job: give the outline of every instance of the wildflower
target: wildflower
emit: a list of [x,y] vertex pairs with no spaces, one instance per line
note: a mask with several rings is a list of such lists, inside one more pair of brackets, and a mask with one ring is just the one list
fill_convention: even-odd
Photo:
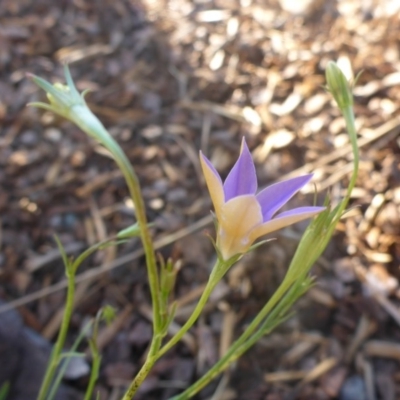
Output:
[[311,217],[323,211],[325,207],[303,207],[297,208],[277,214],[278,210],[287,203],[292,196],[311,180],[311,174],[294,178],[271,185],[257,194],[257,180],[255,168],[250,152],[243,138],[240,155],[227,177],[224,183],[210,161],[200,152],[201,165],[214,207],[218,224],[216,245],[223,260],[228,260],[234,256],[247,252],[255,241],[260,237],[287,226]]

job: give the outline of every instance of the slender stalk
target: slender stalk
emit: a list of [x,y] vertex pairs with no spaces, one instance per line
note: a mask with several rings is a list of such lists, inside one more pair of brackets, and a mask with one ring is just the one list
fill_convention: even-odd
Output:
[[[64,352],[63,357],[64,355],[65,359],[63,363],[58,369],[57,378],[53,379],[53,383],[50,392],[46,398],[48,400],[52,400],[56,397],[56,393],[61,383],[62,379],[69,364],[70,360]],[[79,346],[91,327],[92,323],[86,325],[82,331],[78,336],[70,350],[70,352],[76,352],[78,347]]]
[[51,355],[48,366],[39,393],[37,400],[45,400],[47,394],[57,369],[60,360],[60,356],[64,346],[67,333],[74,306],[75,284],[75,276],[67,267],[67,278],[68,282],[66,302],[62,321],[58,336]]
[[113,154],[114,159],[124,176],[131,196],[135,206],[135,210],[140,229],[142,242],[144,248],[148,273],[149,285],[151,294],[153,310],[153,329],[155,334],[159,333],[161,329],[161,309],[159,297],[159,281],[153,244],[147,224],[147,219],[144,202],[142,195],[138,178],[134,170],[122,149],[114,139],[110,136],[101,123],[100,126],[103,131],[101,137],[107,136],[107,140],[102,140],[102,144]]
[[145,362],[140,370],[130,385],[122,400],[131,400],[138,389],[152,368],[155,362],[161,357],[177,343],[178,343],[187,332],[195,323],[208,300],[212,292],[216,285],[228,269],[230,265],[229,263],[218,260],[215,265],[210,276],[207,284],[193,312],[187,321],[173,337],[160,349],[161,339],[160,336],[158,344],[153,342],[159,338],[154,338]]
[[148,277],[153,309],[153,329],[155,336],[162,330],[161,308],[159,294],[159,280],[153,244],[148,227],[145,206],[138,178],[134,170],[127,157],[119,145],[108,132],[98,118],[88,109],[86,105],[84,107],[77,105],[75,109],[71,109],[71,112],[75,117],[70,119],[85,132],[103,145],[112,155],[116,163],[123,174],[131,196],[135,206],[135,211],[140,230],[141,238],[145,254]]
[[95,384],[98,378],[99,374],[101,359],[101,357],[97,349],[95,343],[94,345],[92,341],[88,341],[92,352],[92,365],[90,377],[88,386],[85,395],[84,400],[91,400],[94,389]]
[[[264,317],[282,298],[284,295],[286,285],[284,281],[278,290],[266,305],[238,339],[234,343],[217,363],[204,375],[182,393],[172,398],[171,400],[185,400],[190,399],[223,371],[235,360],[241,356],[250,345],[248,345],[248,339],[253,333],[260,323],[261,315]],[[252,344],[253,340],[251,340]]]
[[[274,328],[280,324],[285,316],[287,317],[287,312],[293,304],[304,292],[304,287],[300,292],[299,289],[306,281],[307,271],[294,282],[290,279],[285,279],[277,290],[278,294],[273,296],[260,312],[252,324],[250,324],[219,361],[204,375],[182,393],[169,400],[187,400],[195,395],[221,373],[228,368],[230,364],[239,358],[262,337],[271,332]],[[260,314],[265,318],[260,322]]]
[[[113,239],[107,239],[91,247],[81,254],[76,260],[71,263],[64,257],[63,257],[65,265],[68,285],[67,288],[67,295],[65,309],[60,330],[49,361],[39,394],[38,400],[41,400],[47,397],[52,383],[54,379],[54,376],[60,361],[60,357],[64,344],[73,310],[75,290],[75,275],[78,268],[86,258],[100,247]],[[57,389],[55,381],[48,398],[53,398]],[[61,252],[63,252],[61,243],[56,239]]]
[[139,387],[150,371],[158,357],[156,355],[159,350],[161,345],[162,317],[160,299],[160,286],[153,244],[148,228],[145,207],[138,179],[136,174],[125,154],[117,143],[108,133],[100,122],[96,126],[100,131],[101,142],[113,155],[114,159],[124,176],[135,206],[136,215],[140,229],[142,242],[145,253],[149,284],[152,301],[153,311],[153,337],[149,353],[145,362],[141,369],[128,388],[122,400],[132,399]]
[[158,360],[157,353],[161,345],[162,337],[158,335],[153,337],[149,352],[143,365],[140,370],[132,381],[129,387],[123,396],[122,400],[131,400],[148,374],[151,370],[154,364]]
[[355,125],[355,120],[353,108],[351,105],[339,108],[345,120],[347,131],[349,135],[352,148],[353,156],[354,157],[353,162],[354,167],[346,193],[345,197],[338,206],[338,210],[337,214],[333,220],[331,230],[335,228],[336,224],[340,219],[344,211],[347,206],[350,199],[351,194],[356,184],[358,174],[359,166],[359,151],[357,139],[357,133]]
[[158,352],[157,357],[159,358],[172,348],[176,344],[178,343],[187,332],[194,324],[197,320],[205,306],[212,292],[216,285],[228,269],[230,265],[218,259],[213,269],[206,286],[196,306],[188,320],[186,322],[179,330]]
[[165,346],[160,349],[161,339],[158,344],[154,344],[154,339],[145,362],[140,370],[130,385],[122,400],[131,400],[142,383],[147,376],[156,361],[178,342],[193,325],[195,323],[204,307],[215,285],[215,284],[210,283],[210,279],[195,309],[189,319]]

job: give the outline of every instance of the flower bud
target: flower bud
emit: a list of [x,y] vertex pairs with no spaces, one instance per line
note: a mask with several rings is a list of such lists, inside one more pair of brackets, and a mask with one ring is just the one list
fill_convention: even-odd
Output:
[[340,109],[344,109],[353,106],[353,99],[352,88],[350,84],[341,70],[334,61],[330,61],[326,69],[327,88],[334,98]]

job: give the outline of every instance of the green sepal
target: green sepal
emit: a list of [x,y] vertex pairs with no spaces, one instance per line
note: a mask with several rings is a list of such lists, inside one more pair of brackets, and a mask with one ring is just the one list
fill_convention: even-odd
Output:
[[245,254],[247,254],[261,246],[268,242],[270,242],[276,240],[275,238],[270,238],[272,239],[268,239],[260,241],[254,244],[247,250]]

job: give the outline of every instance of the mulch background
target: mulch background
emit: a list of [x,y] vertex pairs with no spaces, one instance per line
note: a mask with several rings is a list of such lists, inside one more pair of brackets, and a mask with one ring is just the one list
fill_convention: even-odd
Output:
[[[398,136],[400,129],[400,48],[399,41],[400,9],[396,1],[214,0],[63,0],[1,0],[0,5],[0,298],[4,305],[17,307],[26,328],[51,342],[59,327],[64,297],[62,264],[53,237],[57,233],[70,256],[135,222],[134,212],[123,178],[105,152],[71,124],[40,110],[26,107],[27,102],[44,100],[44,96],[25,75],[28,71],[52,81],[62,80],[62,63],[67,61],[79,89],[91,88],[87,103],[121,144],[139,175],[160,254],[182,262],[175,294],[180,306],[175,323],[182,324],[192,309],[213,264],[213,249],[204,232],[214,232],[209,215],[211,205],[199,167],[198,149],[205,151],[224,177],[236,159],[241,139],[245,135],[256,162],[260,187],[296,173],[314,172],[320,203],[328,190],[334,202],[343,194],[352,168],[349,141],[340,114],[323,88],[326,62],[336,59],[350,78],[362,70],[355,91],[355,109],[361,149],[360,174],[349,212],[341,222],[329,248],[313,270],[318,283],[296,307],[296,314],[234,365],[227,375],[204,390],[197,399],[284,400],[294,399],[391,400],[400,399],[400,290],[398,284],[400,273],[400,153]],[[244,258],[221,283],[205,313],[185,341],[160,360],[139,393],[137,399],[167,399],[207,370],[263,305],[282,278],[306,223],[285,229],[275,235],[277,239]],[[138,240],[96,253],[82,268],[69,344],[101,305],[112,304],[117,310],[117,319],[100,333],[103,362],[98,387],[102,399],[118,399],[127,383],[140,366],[151,335],[150,308],[145,269]],[[16,392],[19,372],[11,360],[22,356],[19,351],[0,353],[0,381],[9,380]],[[87,382],[87,364],[78,364],[70,369],[67,384],[79,392]],[[312,204],[314,189],[311,185],[291,202],[291,206]]]

